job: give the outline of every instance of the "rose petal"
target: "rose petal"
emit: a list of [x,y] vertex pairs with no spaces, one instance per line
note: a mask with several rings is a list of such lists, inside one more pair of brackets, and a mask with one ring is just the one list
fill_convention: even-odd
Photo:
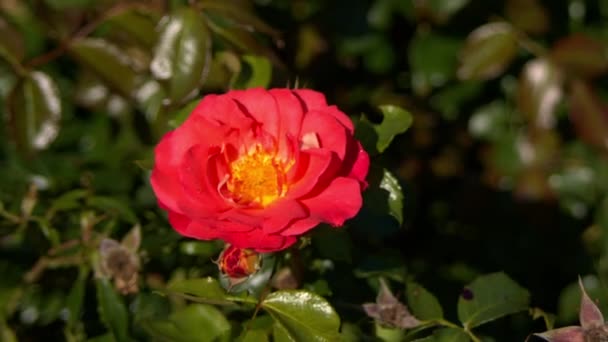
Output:
[[326,111],[333,116],[345,126],[349,131],[349,132],[353,132],[354,128],[352,121],[347,115],[342,112],[335,106],[328,106],[325,96],[321,93],[308,89],[299,89],[293,91],[304,103],[305,107],[305,111],[309,111],[318,110]]
[[168,210],[168,218],[171,225],[177,232],[183,235],[187,235],[189,226],[192,221],[188,217],[178,213],[171,210]]
[[263,210],[263,214],[266,218],[263,224],[263,231],[267,234],[273,234],[283,230],[287,227],[289,223],[307,216],[308,214],[307,210],[295,200],[281,200]]
[[578,326],[572,326],[552,330],[542,333],[533,334],[550,342],[584,342],[584,332],[582,328]]
[[340,159],[343,160],[346,153],[347,141],[347,132],[344,126],[332,116],[320,111],[311,111],[305,117],[302,126],[301,137],[311,133],[315,133],[319,141],[320,147],[336,152]]
[[246,233],[233,234],[231,233],[224,234],[222,238],[229,243],[239,248],[245,248],[252,249],[258,252],[272,252],[285,249],[294,244],[298,240],[294,237],[286,237],[279,235],[272,235],[264,234],[260,229],[256,229]]
[[343,172],[341,173],[357,180],[362,183],[364,190],[367,186],[366,177],[369,169],[370,161],[368,153],[364,150],[361,144],[357,140],[352,139],[349,143],[349,147],[347,151],[343,165]]
[[301,202],[309,210],[311,219],[318,219],[319,221],[326,222],[334,226],[341,226],[345,220],[354,217],[360,209],[362,204],[361,192],[359,183],[353,179],[340,177],[333,180],[329,186],[320,193],[314,197],[306,199],[302,199]]
[[304,114],[303,108],[301,103],[294,93],[288,89],[273,89],[268,91],[276,100],[279,116],[279,132],[281,136],[291,135],[291,136],[295,137],[299,136]]
[[220,148],[207,148],[201,145],[197,145],[189,149],[184,158],[179,168],[179,179],[184,195],[178,200],[178,204],[180,211],[192,218],[205,218],[213,215],[218,212],[229,209],[227,202],[219,195],[218,186],[219,181],[212,172],[216,169],[214,163],[209,161],[217,161],[218,158],[211,158],[214,156],[218,156],[220,152]]
[[[207,121],[213,124],[219,124],[223,126],[217,126],[221,130],[228,128],[247,129],[251,127],[254,123],[253,119],[245,112],[239,106],[230,96],[219,96],[211,94],[204,97],[185,122],[179,128],[192,126],[192,121],[202,118]],[[201,135],[197,136],[199,140],[217,143],[221,143],[221,140],[215,140],[213,136],[207,134],[215,134],[216,130],[200,131],[204,135],[202,140]]]
[[[329,150],[321,149],[311,149],[302,152],[299,156],[298,163],[293,167],[297,168],[297,173],[292,175],[293,178],[287,181],[293,185],[291,185],[286,196],[292,198],[298,198],[307,194],[315,188],[319,184],[319,180],[330,167],[334,163],[338,163],[337,158],[332,158],[332,154]],[[335,170],[335,167],[330,168]]]
[[240,90],[232,90],[226,94],[244,107],[240,109],[253,119],[258,123],[262,125],[263,130],[275,137],[278,136],[279,130],[279,113],[277,110],[277,104],[274,97],[269,92],[262,88],[252,88],[254,89]]
[[298,220],[290,224],[286,229],[281,232],[281,235],[286,236],[298,236],[303,234],[307,232],[317,226],[321,221],[309,218],[303,218],[305,219]]
[[153,190],[159,202],[163,203],[164,209],[169,209],[175,211],[180,210],[177,201],[182,196],[181,185],[179,184],[177,176],[163,172],[158,168],[155,167],[152,171],[150,181]]
[[581,279],[579,278],[579,284],[581,291],[581,300],[579,316],[580,316],[580,322],[583,329],[604,324],[604,320],[603,316],[601,312],[597,306],[590,298],[586,292]]

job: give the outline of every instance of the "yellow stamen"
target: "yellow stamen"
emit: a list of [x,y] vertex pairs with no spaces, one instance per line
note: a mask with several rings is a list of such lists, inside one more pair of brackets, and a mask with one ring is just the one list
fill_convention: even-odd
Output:
[[266,151],[259,146],[257,146],[248,153],[241,156],[229,165],[230,171],[230,177],[226,184],[235,201],[242,204],[255,203],[265,207],[286,193],[286,185],[284,181],[286,171],[284,164],[277,160],[275,155]]

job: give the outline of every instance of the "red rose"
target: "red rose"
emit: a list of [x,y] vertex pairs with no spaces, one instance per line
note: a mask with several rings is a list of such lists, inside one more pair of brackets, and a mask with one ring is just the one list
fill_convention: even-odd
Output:
[[361,192],[366,185],[365,179],[369,166],[369,156],[353,137],[353,125],[349,117],[334,106],[329,106],[321,93],[303,89],[252,89],[241,91],[231,91],[222,95],[206,95],[181,126],[165,135],[155,149],[155,165],[150,179],[160,206],[166,210],[171,224],[181,235],[204,240],[221,239],[239,248],[248,248],[263,252],[282,250],[293,244],[298,237],[322,222],[337,226],[356,215],[362,205]]

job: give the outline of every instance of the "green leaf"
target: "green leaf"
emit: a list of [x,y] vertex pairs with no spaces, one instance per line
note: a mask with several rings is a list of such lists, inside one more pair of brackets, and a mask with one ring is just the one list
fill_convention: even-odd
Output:
[[397,219],[397,220],[401,226],[403,223],[403,200],[404,198],[401,186],[397,178],[388,170],[384,169],[383,177],[380,183],[379,187],[385,190],[389,193],[388,200],[389,214]]
[[171,314],[167,320],[148,321],[144,326],[147,331],[153,336],[164,341],[188,342],[193,341],[229,341],[231,333],[231,326],[223,314],[218,309],[213,306],[204,304],[192,304],[184,308]]
[[121,11],[116,15],[110,17],[107,22],[112,24],[112,29],[115,29],[127,34],[132,37],[143,46],[147,48],[152,48],[156,42],[158,37],[156,26],[157,19],[155,14],[150,11],[143,11],[140,9],[132,9],[125,11]]
[[98,38],[85,38],[75,42],[69,46],[68,50],[70,54],[105,81],[110,87],[124,96],[131,97],[138,84],[137,74],[133,68],[131,58],[119,47],[106,40]]
[[471,0],[428,0],[428,5],[433,13],[441,23],[446,20],[468,4]]
[[264,330],[254,329],[250,329],[245,331],[243,335],[238,339],[237,338],[237,342],[268,342],[269,340],[268,332],[262,331]]
[[277,342],[298,342],[299,340],[292,336],[282,324],[278,322],[274,322],[276,323],[273,326],[273,340]]
[[268,47],[257,40],[250,32],[237,27],[225,27],[217,24],[210,20],[206,23],[208,23],[210,29],[221,38],[233,45],[242,51],[251,54],[263,56],[267,58],[275,65],[283,66],[283,63],[279,57]]
[[261,305],[285,330],[289,337],[295,341],[335,341],[339,336],[338,332],[340,325],[340,321],[339,317],[327,301],[323,298],[311,292],[299,290],[285,290],[271,293],[264,300]]
[[241,71],[234,82],[232,88],[237,89],[247,89],[257,87],[268,87],[270,84],[272,76],[272,66],[270,62],[267,58],[253,55],[246,55],[241,58],[246,62],[242,64]]
[[211,63],[211,41],[209,31],[201,14],[189,8],[181,7],[172,14],[165,22],[161,29],[161,33],[155,48],[153,60],[150,65],[150,70],[156,79],[166,82],[168,95],[173,103],[177,103],[196,90],[201,83]]
[[276,38],[281,34],[256,16],[244,6],[237,3],[229,2],[218,0],[206,0],[200,1],[200,5],[203,10],[212,12],[222,17],[235,22],[247,28],[252,31],[256,31],[267,34]]
[[361,118],[357,124],[356,131],[356,136],[361,142],[365,149],[372,154],[375,151],[382,153],[390,144],[395,136],[405,132],[411,126],[413,119],[409,112],[397,106],[391,105],[384,105],[379,107],[383,115],[383,121],[379,124],[373,124],[363,116]]
[[390,144],[395,136],[405,132],[411,126],[413,119],[410,113],[402,108],[392,105],[383,105],[379,107],[383,115],[383,120],[381,124],[375,126],[375,129],[378,134],[377,148],[379,152],[383,152]]
[[187,279],[178,280],[169,284],[167,288],[168,291],[192,295],[204,300],[217,301],[225,301],[227,297],[226,292],[220,285],[216,279],[212,277],[205,277],[207,278]]
[[432,335],[428,337],[420,339],[417,339],[411,342],[467,342],[471,341],[470,337],[461,329],[451,328],[442,328],[434,331]]
[[470,329],[510,314],[525,310],[529,307],[530,295],[528,291],[519,285],[502,272],[498,272],[479,277],[464,289],[458,301],[458,316],[465,328]]
[[[269,336],[272,332],[273,326],[273,320],[270,316],[266,315],[261,315],[249,321],[243,323],[243,330],[241,334],[237,340],[237,342],[269,342]],[[276,342],[276,336],[275,339]]]
[[81,309],[85,293],[85,287],[89,272],[89,269],[85,267],[81,267],[79,271],[78,277],[75,281],[66,299],[65,307],[68,315],[67,324],[69,328],[73,327],[78,321],[80,318]]
[[9,120],[13,137],[20,151],[26,154],[30,154],[34,151],[44,149],[54,141],[58,134],[62,110],[60,95],[59,91],[53,79],[43,72],[36,71],[31,73],[26,77],[16,84],[9,97],[8,103],[9,111]]
[[76,189],[65,193],[53,200],[50,207],[47,211],[45,217],[48,219],[52,218],[56,212],[66,210],[77,208],[81,206],[80,200],[87,195],[87,191],[82,189]]
[[116,341],[121,342],[130,340],[128,332],[129,319],[127,309],[121,297],[116,292],[108,278],[97,278],[96,282],[98,309],[100,317],[114,337]]
[[510,64],[515,57],[518,51],[517,36],[512,26],[504,22],[493,22],[482,25],[470,33],[460,54],[460,66],[457,73],[460,79],[465,80],[477,79],[478,80],[484,80],[494,78],[504,71]]
[[413,315],[420,320],[431,320],[443,318],[443,311],[441,305],[433,294],[417,283],[412,281],[408,281],[406,287],[406,293],[407,303]]
[[433,88],[441,87],[447,82],[454,78],[457,66],[457,55],[458,51],[461,46],[461,42],[452,38],[432,33],[420,33],[413,38],[408,49],[408,60],[412,70],[412,84],[415,93],[419,96],[425,96],[429,94]]
[[129,208],[128,204],[116,198],[111,197],[99,196],[94,196],[87,199],[87,205],[102,210],[111,214],[116,215],[120,217],[126,221],[132,224],[136,224],[138,221],[137,217],[133,210]]
[[16,335],[12,329],[7,325],[3,317],[0,316],[0,341],[7,342],[18,342],[17,336]]

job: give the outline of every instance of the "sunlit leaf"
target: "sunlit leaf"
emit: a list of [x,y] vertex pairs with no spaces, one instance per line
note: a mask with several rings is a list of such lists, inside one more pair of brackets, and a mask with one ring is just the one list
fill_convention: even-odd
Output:
[[340,319],[334,310],[325,299],[313,293],[300,290],[284,290],[271,293],[264,300],[261,305],[281,326],[285,328],[286,333],[295,341],[335,341],[339,336],[338,332],[340,324]]
[[443,309],[433,294],[420,285],[412,281],[408,281],[406,285],[406,293],[407,303],[414,316],[423,321],[443,318]]
[[518,89],[518,108],[521,113],[524,114],[531,127],[546,130],[552,129],[556,123],[556,109],[563,97],[562,84],[563,78],[560,69],[555,66],[552,62],[546,59],[535,59],[526,63],[521,74]]
[[468,80],[473,79],[482,80],[494,78],[503,72],[510,64],[517,54],[517,36],[512,26],[504,22],[494,22],[482,25],[469,34],[467,38],[464,46],[460,53],[460,66],[457,73],[459,78],[463,80]]
[[577,33],[563,38],[556,42],[551,51],[550,57],[558,64],[574,75],[580,77],[592,77],[601,75],[608,71],[608,45],[604,42],[583,34]]
[[130,97],[133,93],[138,83],[137,75],[133,68],[132,62],[126,53],[117,46],[108,41],[98,38],[85,38],[76,41],[70,45],[68,51],[73,56],[107,83],[109,87],[125,96]]
[[410,113],[402,108],[392,105],[384,105],[379,107],[383,115],[383,119],[380,125],[375,125],[375,129],[378,134],[377,148],[379,152],[383,152],[390,144],[395,136],[405,132],[411,126],[413,119]]
[[154,337],[167,341],[185,342],[198,341],[211,341],[226,342],[230,341],[231,326],[221,311],[213,306],[204,304],[191,304],[184,308],[171,314],[167,320],[161,320],[149,321],[144,325],[147,331]]
[[156,79],[163,81],[167,84],[169,98],[177,103],[197,89],[201,83],[211,63],[211,41],[209,31],[201,14],[190,8],[183,7],[177,10],[163,22],[158,42],[155,48],[154,57],[150,66],[150,70]]
[[458,316],[463,325],[470,329],[504,316],[522,311],[527,309],[530,301],[530,293],[519,285],[502,272],[484,275],[479,277],[469,285],[464,288],[458,300]]
[[211,277],[205,277],[207,278],[184,279],[175,281],[169,284],[167,290],[171,292],[181,293],[195,296],[203,300],[218,301],[224,301],[227,297],[226,292],[220,285],[216,279]]
[[380,183],[379,187],[385,190],[389,193],[388,200],[389,214],[397,219],[397,220],[401,226],[403,223],[403,204],[404,198],[402,189],[398,179],[391,173],[385,169],[384,172],[383,177]]
[[9,100],[9,120],[13,137],[18,148],[23,152],[28,154],[36,150],[40,150],[44,149],[55,140],[58,134],[60,121],[62,112],[62,106],[58,89],[53,79],[43,72],[36,71],[30,74],[19,82],[11,92]]
[[129,341],[129,332],[128,334],[129,319],[127,309],[122,299],[115,290],[111,282],[106,278],[97,278],[96,281],[98,308],[99,315],[106,326],[116,340],[117,341]]

